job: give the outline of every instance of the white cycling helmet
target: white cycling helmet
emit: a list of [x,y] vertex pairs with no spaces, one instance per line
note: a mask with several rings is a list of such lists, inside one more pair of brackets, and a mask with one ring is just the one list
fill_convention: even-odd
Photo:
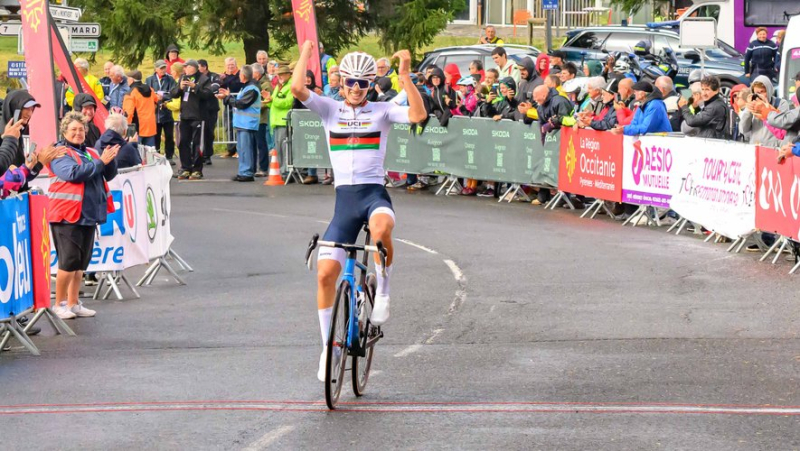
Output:
[[584,94],[587,92],[588,77],[579,77],[581,78],[576,78],[566,81],[563,85],[563,89],[565,93],[579,93],[579,95]]
[[477,85],[477,81],[472,75],[468,75],[463,77],[457,82],[457,85],[462,86],[472,86],[474,89]]
[[339,71],[343,78],[350,78],[365,79],[373,82],[377,75],[377,68],[375,59],[369,54],[362,52],[353,52],[344,56],[339,66]]
[[620,59],[615,62],[615,64],[613,68],[614,72],[623,73],[631,72],[630,71],[630,65],[627,61]]

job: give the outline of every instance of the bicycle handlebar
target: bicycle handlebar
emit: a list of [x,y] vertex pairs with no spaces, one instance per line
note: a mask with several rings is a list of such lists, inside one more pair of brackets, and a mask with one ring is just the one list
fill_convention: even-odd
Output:
[[312,254],[315,248],[319,246],[323,246],[335,248],[340,248],[346,251],[361,251],[378,253],[381,261],[382,276],[386,277],[386,261],[388,257],[388,251],[380,240],[374,246],[368,245],[345,244],[328,241],[323,241],[319,240],[319,235],[315,233],[310,242],[305,256],[306,264],[309,270],[313,270]]

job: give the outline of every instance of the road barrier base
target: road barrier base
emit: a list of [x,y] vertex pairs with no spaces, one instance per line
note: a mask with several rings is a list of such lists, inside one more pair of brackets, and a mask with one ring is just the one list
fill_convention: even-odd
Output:
[[186,285],[186,283],[178,274],[172,266],[167,260],[167,257],[171,257],[183,270],[190,272],[194,271],[192,267],[174,251],[171,248],[165,255],[154,260],[143,276],[136,284],[136,286],[151,285],[158,273],[164,267],[176,281],[180,285]]
[[52,307],[38,309],[34,316],[25,328],[24,330],[26,333],[43,317],[47,318],[47,319],[55,331],[59,335],[63,335],[76,336],[75,332],[60,318],[56,314]]
[[114,271],[106,273],[104,275],[99,281],[92,299],[96,300],[100,298],[101,291],[107,284],[108,286],[102,297],[103,300],[107,300],[112,292],[112,290],[119,301],[124,299],[119,288],[120,283],[124,283],[131,291],[137,299],[140,298],[140,295],[123,272]]
[[13,336],[32,354],[36,356],[40,356],[40,352],[36,346],[27,335],[17,322],[17,318],[31,312],[34,309],[30,308],[19,315],[11,315],[7,318],[0,320],[0,333],[2,333],[2,339],[0,339],[0,353],[4,349],[11,336]]
[[569,209],[575,210],[575,206],[574,206],[569,198],[568,194],[562,191],[558,191],[557,195],[550,200],[545,206],[545,209],[555,210],[559,205],[562,200],[565,202]]
[[530,203],[531,201],[530,197],[525,192],[521,184],[511,184],[503,195],[499,197],[498,203],[502,202],[505,200],[509,203],[513,202],[518,197],[523,201]]
[[458,177],[452,175],[448,175],[446,180],[435,194],[438,195],[442,194],[447,195],[456,195],[460,193],[463,188],[460,184]]
[[590,219],[594,219],[602,208],[610,218],[614,218],[613,214],[602,199],[596,199],[584,212],[581,216],[582,219],[591,213]]

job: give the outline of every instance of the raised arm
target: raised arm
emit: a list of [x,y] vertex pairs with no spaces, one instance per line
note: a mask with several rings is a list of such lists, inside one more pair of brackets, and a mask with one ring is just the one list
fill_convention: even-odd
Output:
[[401,50],[394,54],[393,58],[399,58],[400,62],[398,70],[398,75],[403,81],[403,87],[410,87],[410,89],[406,89],[408,97],[408,106],[409,104],[408,118],[411,123],[420,123],[426,120],[428,116],[423,103],[421,95],[410,78],[411,56],[409,50]]
[[309,100],[310,92],[305,85],[307,66],[308,61],[311,56],[314,44],[312,41],[308,40],[303,43],[300,53],[300,56],[293,72],[291,90],[293,96],[302,102]]

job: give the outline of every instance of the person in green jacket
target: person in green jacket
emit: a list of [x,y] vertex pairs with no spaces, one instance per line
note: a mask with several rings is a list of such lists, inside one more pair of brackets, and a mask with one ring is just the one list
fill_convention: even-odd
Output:
[[270,108],[269,117],[269,122],[272,129],[276,149],[278,150],[278,158],[280,163],[281,173],[285,178],[288,174],[286,148],[285,143],[288,137],[287,132],[287,115],[294,102],[294,98],[291,93],[291,79],[292,73],[288,66],[280,65],[276,71],[279,81],[272,92],[271,101],[266,105]]

